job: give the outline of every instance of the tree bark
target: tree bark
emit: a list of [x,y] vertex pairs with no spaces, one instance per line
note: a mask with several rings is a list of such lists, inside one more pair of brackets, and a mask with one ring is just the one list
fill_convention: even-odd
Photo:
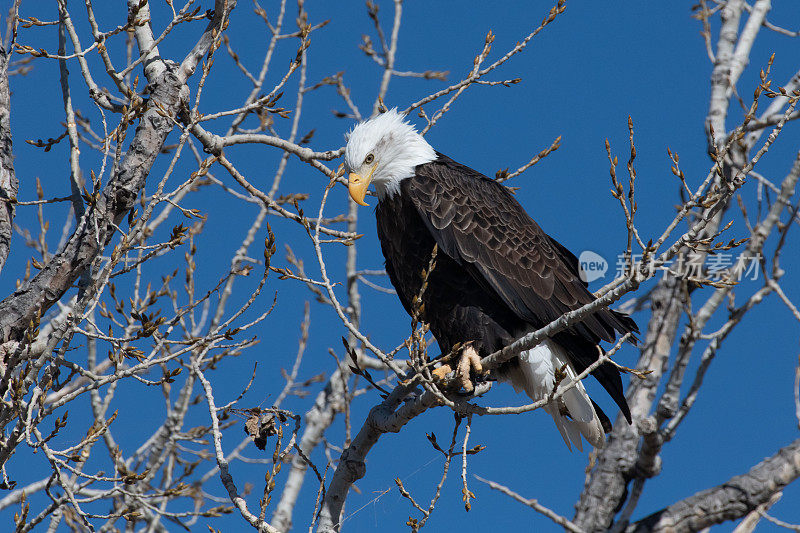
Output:
[[11,107],[8,74],[10,55],[0,43],[0,271],[1,273],[10,251],[10,243],[13,231],[13,220],[15,212],[14,205],[18,189],[18,180],[15,174],[13,163],[11,125],[10,121]]
[[800,438],[755,466],[746,473],[735,477],[720,485],[697,493],[641,520],[629,526],[626,531],[630,533],[642,533],[659,532],[670,533],[695,532],[725,521],[739,519],[770,500],[771,497],[800,476]]
[[620,505],[626,499],[628,482],[635,476],[633,471],[637,462],[640,434],[638,424],[650,415],[658,386],[668,367],[669,355],[676,335],[682,308],[683,281],[671,276],[665,276],[659,282],[651,297],[652,316],[642,349],[637,369],[641,371],[652,371],[644,379],[631,381],[627,396],[634,424],[630,425],[619,415],[605,447],[598,455],[597,462],[577,505],[574,521],[584,531],[604,530],[609,527]]
[[135,135],[119,167],[97,198],[65,245],[32,280],[26,283],[0,303],[0,339],[4,341],[21,339],[23,332],[61,298],[110,241],[118,226],[133,206],[145,184],[146,178],[168,135],[173,128],[174,118],[179,111],[181,104],[188,96],[188,89],[173,72],[175,68],[168,68],[149,84],[151,97],[146,103],[146,108],[136,129]]

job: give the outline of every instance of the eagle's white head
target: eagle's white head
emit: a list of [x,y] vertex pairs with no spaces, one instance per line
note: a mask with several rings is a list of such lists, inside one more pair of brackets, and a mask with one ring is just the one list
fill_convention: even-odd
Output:
[[347,143],[345,154],[345,169],[349,174],[349,189],[351,197],[360,205],[368,205],[363,201],[369,184],[374,183],[379,199],[393,195],[399,191],[400,180],[414,175],[416,166],[437,159],[435,151],[397,109],[393,109],[356,125],[346,137]]

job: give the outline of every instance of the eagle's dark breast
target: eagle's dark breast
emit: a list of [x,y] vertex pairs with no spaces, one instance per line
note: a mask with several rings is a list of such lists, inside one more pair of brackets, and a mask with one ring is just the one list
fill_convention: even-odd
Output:
[[[501,348],[525,332],[542,327],[565,313],[591,302],[594,298],[580,278],[577,258],[541,229],[504,186],[440,154],[436,160],[416,167],[416,175],[400,182],[400,193],[380,200],[376,213],[378,233],[389,276],[406,311],[412,314],[411,301],[420,291],[422,270],[428,267],[434,243],[439,245],[435,268],[429,276],[429,284],[423,297],[424,313],[421,318],[428,323],[443,353],[447,353],[456,342],[474,341],[482,357]],[[606,309],[601,309],[581,322],[554,336],[553,340],[565,348],[576,371],[580,372],[597,359],[599,341],[614,342],[617,333],[638,332],[634,322],[628,316]],[[613,366],[606,364],[592,372],[629,418],[619,373]]]

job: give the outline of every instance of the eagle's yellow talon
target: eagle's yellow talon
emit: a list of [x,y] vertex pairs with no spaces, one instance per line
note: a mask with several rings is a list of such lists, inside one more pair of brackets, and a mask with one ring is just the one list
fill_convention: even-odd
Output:
[[460,356],[457,367],[457,376],[461,387],[468,393],[474,391],[474,386],[470,378],[471,371],[473,370],[478,374],[482,373],[482,367],[480,357],[476,349],[471,344],[464,347]]
[[445,364],[433,370],[432,372],[434,379],[440,381],[444,381],[449,373],[453,371],[449,364]]

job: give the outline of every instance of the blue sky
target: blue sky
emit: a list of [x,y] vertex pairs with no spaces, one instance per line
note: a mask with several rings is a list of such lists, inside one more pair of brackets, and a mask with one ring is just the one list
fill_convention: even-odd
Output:
[[[636,125],[638,226],[645,239],[658,235],[673,214],[680,185],[670,172],[667,147],[678,154],[690,185],[701,182],[709,168],[703,124],[708,105],[710,64],[689,3],[665,2],[613,3],[576,1],[523,52],[493,73],[488,79],[523,78],[517,86],[470,88],[426,137],[437,150],[490,176],[502,168],[520,166],[561,135],[561,148],[510,184],[521,187],[517,198],[543,228],[576,253],[591,249],[612,261],[625,245],[624,218],[611,195],[604,141],[607,137],[622,161],[627,161],[628,115]],[[798,436],[791,389],[798,352],[798,326],[784,306],[773,296],[754,310],[728,339],[709,372],[699,400],[674,441],[663,448],[663,474],[648,482],[634,519],[743,472]],[[583,485],[587,453],[568,452],[547,414],[538,412],[512,416],[475,418],[470,442],[488,447],[470,460],[469,473],[494,480],[569,517]],[[466,3],[409,1],[405,4],[397,64],[399,70],[449,70],[452,83],[468,72],[488,30],[496,35],[491,62],[535,28],[551,6],[543,2]],[[442,442],[452,431],[452,413],[438,408],[417,418],[398,435],[385,435],[369,456],[366,476],[347,502],[345,525],[348,531],[404,531],[407,516],[417,516],[394,487],[395,476],[420,500],[428,501],[440,474],[441,460],[424,436],[433,430]],[[34,199],[37,175],[49,197],[69,194],[65,142],[45,154],[21,141],[58,135],[63,120],[57,63],[38,61],[28,77],[13,80],[16,167],[22,199]],[[278,369],[292,366],[304,303],[312,295],[296,282],[273,280],[261,301],[267,307],[277,290],[277,307],[257,333],[264,342],[223,366],[213,377],[219,404],[235,398],[248,379],[255,361],[259,363],[256,381],[239,406],[269,405],[283,385]],[[330,18],[330,25],[312,35],[308,76],[310,83],[341,71],[361,112],[370,109],[379,83],[380,68],[356,49],[364,32],[376,37],[361,2],[306,2],[312,24]],[[550,521],[472,479],[469,486],[477,496],[470,513],[463,512],[458,466],[454,465],[429,529],[557,531]],[[208,290],[225,271],[257,209],[216,190],[192,196],[184,205],[208,213],[207,228],[198,242],[198,278]],[[795,39],[762,31],[738,86],[742,98],[749,99],[761,68],[774,51],[773,79],[779,84],[794,74],[800,62]],[[136,449],[144,429],[158,422],[164,407],[160,394],[133,382],[120,387],[119,441]],[[317,130],[311,145],[318,150],[339,148],[352,121],[334,118],[330,111],[346,109],[329,86],[307,96],[299,131]],[[394,347],[408,332],[410,321],[395,298],[363,287],[363,328],[379,346]],[[330,308],[312,301],[310,340],[299,379],[334,369],[328,348],[341,352],[340,337],[347,333]],[[205,113],[236,107],[250,90],[233,64],[221,50],[199,109]],[[239,2],[228,35],[246,65],[255,70],[263,56],[267,35],[246,2]],[[268,187],[279,153],[258,145],[231,149],[225,152],[254,185]],[[800,142],[797,125],[790,125],[760,165],[760,173],[778,182],[788,171]],[[306,211],[315,213],[325,183],[320,174],[293,158],[283,185],[285,192],[309,192]],[[394,78],[385,103],[403,108],[446,82]],[[359,269],[383,267],[370,210],[360,210]],[[319,277],[310,245],[293,223],[275,220],[281,267],[283,242],[292,242],[313,277]],[[784,289],[792,300],[800,302],[797,235],[783,251]],[[17,238],[0,282],[1,294],[9,294],[30,253]],[[800,488],[790,487],[772,513],[786,521],[800,522]],[[296,530],[302,530],[311,513],[316,490],[309,477],[296,510]],[[197,25],[178,28],[187,41],[167,40],[161,53],[180,59],[199,30]],[[787,2],[779,2],[769,19],[791,28],[800,27],[800,14]],[[496,386],[484,401],[492,406],[526,402],[508,387]],[[262,466],[239,465],[232,470],[240,486],[251,480],[260,492]],[[379,396],[367,393],[354,401],[352,419],[356,430]],[[344,249],[326,249],[332,277],[344,279]],[[51,249],[57,244],[66,209],[56,205],[51,212]],[[341,213],[346,207],[346,189],[337,187],[325,213]],[[277,49],[279,69],[294,57],[297,42],[288,39]],[[125,10],[107,6],[100,21],[109,27],[124,21]],[[46,35],[44,46],[55,48],[54,32],[22,33],[24,45]],[[93,112],[72,65],[77,106]],[[34,208],[19,208],[19,224],[35,228]],[[634,365],[638,352],[628,347],[617,356],[620,363]],[[303,414],[310,402],[290,397],[284,406]],[[344,435],[341,419],[329,430],[329,440],[338,444]],[[746,205],[755,206],[755,187],[748,183],[741,192]],[[87,149],[81,159],[85,170],[97,167],[97,159]],[[152,265],[154,275],[174,269],[174,259]],[[254,280],[243,280],[235,301],[244,301]],[[389,25],[392,2],[381,2],[381,18]],[[741,299],[760,286],[760,280],[741,285]],[[237,515],[223,519],[226,531],[243,524]],[[199,409],[189,424],[208,424],[208,415]],[[12,472],[22,484],[27,474],[12,462]],[[230,447],[240,440],[236,428],[225,436]],[[596,400],[616,415],[610,401],[598,393]],[[731,237],[746,236],[744,225],[734,225]],[[176,185],[193,170],[190,165],[172,180]],[[169,160],[161,159],[152,174],[159,177]],[[642,311],[633,318],[644,328],[649,315]],[[222,134],[229,123],[221,121],[213,126]],[[39,7],[42,20],[57,16]],[[293,102],[290,83],[283,105]],[[220,168],[216,176],[235,186]],[[80,25],[81,6],[71,6]],[[278,123],[279,131],[288,132],[289,123]],[[742,115],[734,109],[729,126]]]

